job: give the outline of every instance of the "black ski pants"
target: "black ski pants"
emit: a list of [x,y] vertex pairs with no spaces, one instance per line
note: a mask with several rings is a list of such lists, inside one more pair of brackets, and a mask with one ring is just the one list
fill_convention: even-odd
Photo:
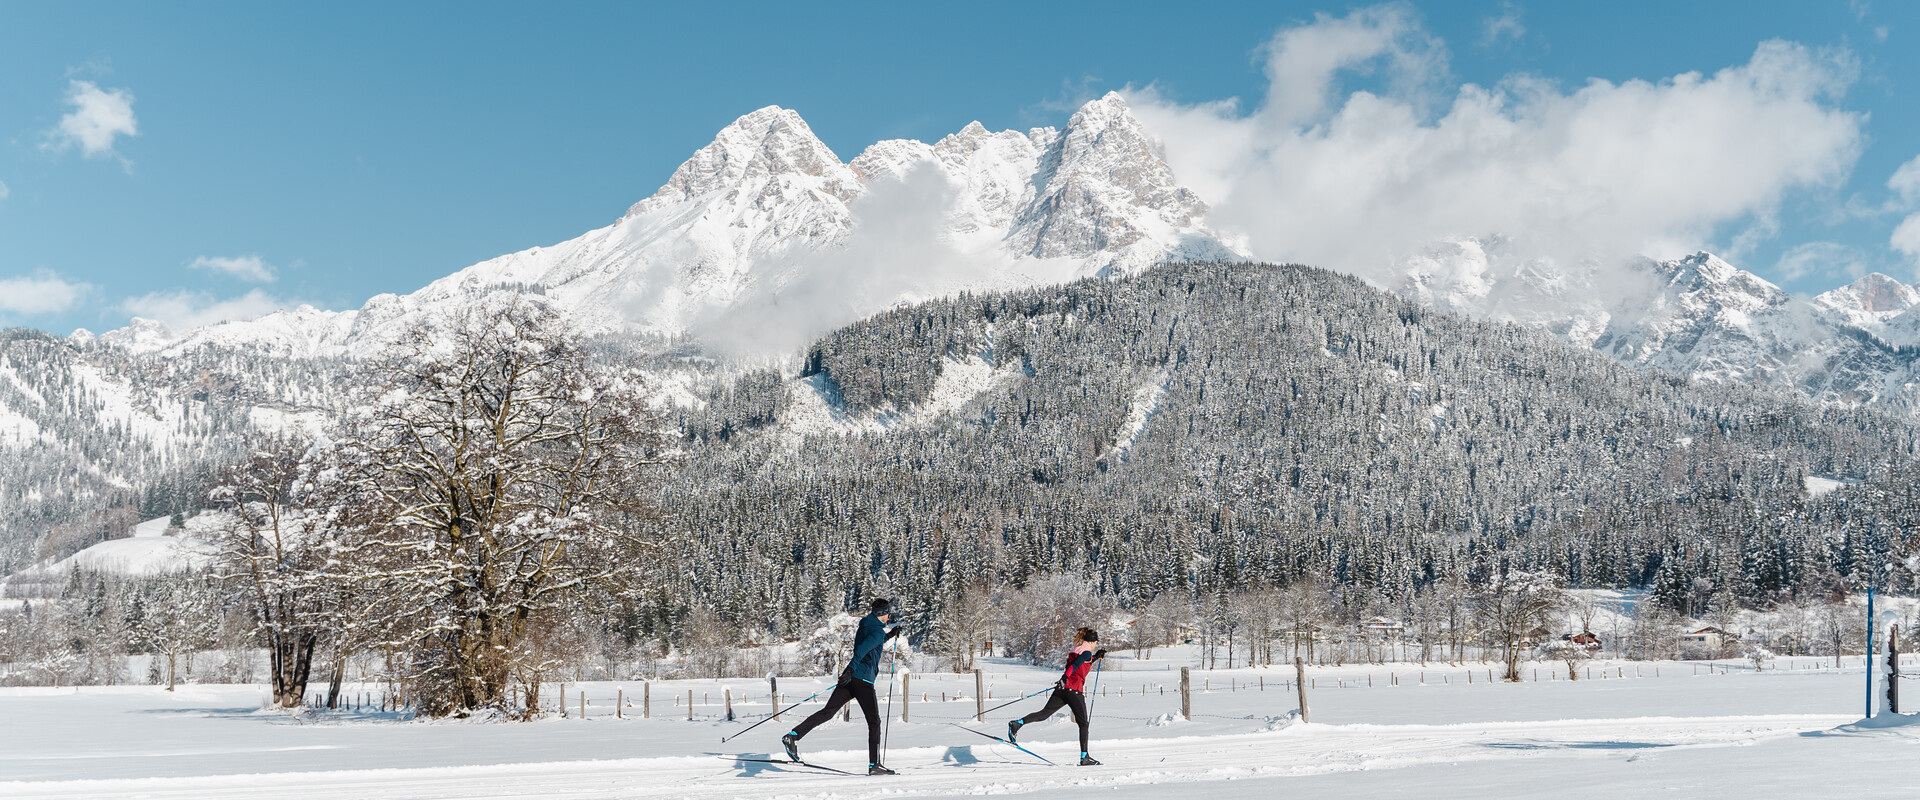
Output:
[[856,678],[849,677],[837,685],[823,708],[811,715],[794,728],[793,732],[799,737],[803,737],[817,726],[826,722],[850,700],[857,700],[867,724],[869,744],[869,761],[873,764],[878,764],[881,733],[881,721],[876,690],[873,684]]
[[1089,713],[1082,693],[1063,688],[1055,688],[1042,710],[1021,718],[1022,724],[1031,724],[1047,720],[1063,706],[1069,708],[1079,728],[1079,738],[1081,751],[1087,753],[1090,722]]

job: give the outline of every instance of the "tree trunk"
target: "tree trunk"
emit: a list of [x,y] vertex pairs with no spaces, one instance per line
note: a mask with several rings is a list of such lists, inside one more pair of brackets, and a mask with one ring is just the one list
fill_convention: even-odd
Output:
[[295,636],[274,633],[270,642],[271,678],[275,703],[282,708],[294,708],[304,703],[306,689],[310,680],[313,654],[317,638],[316,634],[308,633]]
[[340,696],[344,675],[344,657],[336,655],[330,676],[328,696],[326,702],[326,708],[335,709],[339,707]]

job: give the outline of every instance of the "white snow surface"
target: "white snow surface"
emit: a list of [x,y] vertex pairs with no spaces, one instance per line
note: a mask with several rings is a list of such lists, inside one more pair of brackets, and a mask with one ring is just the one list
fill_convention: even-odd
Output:
[[59,576],[77,567],[83,570],[138,577],[146,577],[204,567],[212,561],[214,553],[203,537],[220,523],[216,514],[202,514],[187,519],[184,530],[169,529],[170,517],[157,518],[136,524],[129,537],[99,542],[55,562],[36,566],[15,574],[21,578],[37,574]]
[[[1545,785],[1568,797],[1911,797],[1911,762],[1920,727],[1889,714],[1861,723],[1863,674],[1858,656],[1838,671],[1825,659],[1780,659],[1764,673],[1736,664],[1596,662],[1592,678],[1569,683],[1557,662],[1527,667],[1527,683],[1488,683],[1485,665],[1385,664],[1309,668],[1311,725],[1297,722],[1290,667],[1192,671],[1194,719],[1179,719],[1177,664],[1115,655],[1093,697],[1093,750],[1102,767],[1048,766],[1006,745],[957,729],[955,722],[999,732],[1007,719],[1038,707],[1037,696],[972,724],[972,677],[921,669],[913,674],[911,707],[894,700],[888,731],[887,763],[902,775],[882,779],[731,760],[727,755],[766,756],[791,722],[770,723],[727,744],[719,743],[768,711],[765,680],[663,681],[652,685],[653,719],[638,719],[640,682],[568,684],[569,715],[529,723],[421,722],[368,710],[288,714],[260,709],[265,690],[257,686],[116,687],[0,689],[0,714],[16,732],[0,755],[0,797],[92,798],[803,797],[865,798],[979,795],[1262,798],[1280,796],[1471,798],[1533,796]],[[853,769],[864,763],[864,725],[833,720],[802,741],[803,754],[818,764]],[[1047,687],[1056,671],[994,662],[985,665],[995,703]],[[1061,715],[1023,730],[1022,743],[1057,763],[1077,758],[1073,725]],[[827,686],[823,677],[786,677],[780,689],[793,699]],[[732,688],[741,723],[720,720],[720,688]],[[612,707],[617,690],[630,702],[617,720]],[[695,720],[686,719],[687,691],[695,692]],[[586,720],[579,717],[580,691],[589,697]]]
[[1110,452],[1112,456],[1124,460],[1138,437],[1157,414],[1160,402],[1164,399],[1168,389],[1169,374],[1165,368],[1157,371],[1135,392],[1127,420],[1123,423]]
[[1020,368],[1011,365],[997,369],[979,354],[946,359],[926,402],[904,409],[889,406],[865,413],[849,413],[824,376],[816,375],[790,380],[786,384],[787,401],[780,420],[780,431],[788,444],[796,446],[808,436],[883,432],[898,427],[928,424],[946,414],[959,413],[977,397],[995,388],[1009,384],[1024,375]]

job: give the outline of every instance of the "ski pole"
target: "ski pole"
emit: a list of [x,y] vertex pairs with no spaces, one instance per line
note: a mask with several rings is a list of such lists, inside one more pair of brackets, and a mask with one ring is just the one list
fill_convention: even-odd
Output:
[[1091,717],[1091,712],[1098,693],[1099,681],[1100,674],[1103,658],[1095,660],[1093,688],[1093,693],[1088,695],[1088,716]]
[[980,715],[984,716],[1000,709],[1025,700],[1046,692],[1050,691],[1054,688],[1051,686],[1045,688],[1012,700],[981,712]]
[[820,692],[816,691],[815,693],[777,712],[732,735],[723,737],[722,736],[721,743],[725,743],[732,739],[744,734],[772,719],[781,714],[791,710],[817,697]]
[[881,749],[881,763],[884,763],[886,750],[890,735],[891,709],[894,690],[895,676],[897,672],[897,656],[899,644],[897,635],[889,658],[889,690],[885,723],[883,725],[883,737]]

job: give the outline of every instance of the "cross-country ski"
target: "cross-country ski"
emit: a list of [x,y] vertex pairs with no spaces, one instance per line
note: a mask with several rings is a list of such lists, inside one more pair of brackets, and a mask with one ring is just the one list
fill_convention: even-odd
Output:
[[1013,741],[976,729],[955,723],[952,724],[956,727],[983,737],[997,741],[1015,748],[1049,765],[1057,765],[1052,761],[1042,756]]

